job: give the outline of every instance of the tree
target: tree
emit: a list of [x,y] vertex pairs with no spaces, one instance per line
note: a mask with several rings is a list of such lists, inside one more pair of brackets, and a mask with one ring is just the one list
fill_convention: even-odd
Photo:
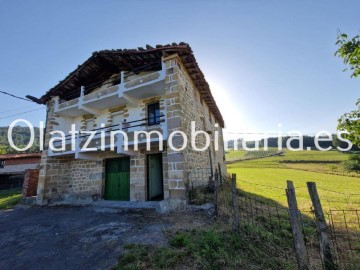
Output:
[[[339,33],[337,39],[336,45],[340,46],[336,52],[335,51],[335,55],[343,59],[344,64],[348,66],[352,72],[351,77],[356,77],[360,76],[360,35],[358,35],[350,39],[349,39],[347,35],[343,33]],[[357,109],[343,115],[342,115],[338,121],[338,125],[337,129],[341,131],[346,131],[350,133],[343,136],[350,140],[354,145],[360,146],[360,98],[356,103]],[[344,71],[348,70],[347,67]]]
[[[337,39],[336,45],[338,45],[339,49],[334,54],[342,58],[345,65],[349,65],[352,72],[351,77],[358,77],[360,74],[360,35],[355,36],[351,39],[349,39],[347,35],[342,33],[339,33]],[[344,71],[348,70],[348,68],[347,67]]]
[[360,155],[354,154],[352,155],[350,155],[349,160],[345,161],[344,164],[345,169],[349,171],[353,171],[360,172]]

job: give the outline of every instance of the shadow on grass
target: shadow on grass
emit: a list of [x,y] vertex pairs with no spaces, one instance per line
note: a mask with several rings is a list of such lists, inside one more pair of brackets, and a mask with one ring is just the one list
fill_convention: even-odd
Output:
[[[287,245],[284,245],[281,249],[287,257],[295,262],[295,253],[289,216],[288,212],[288,208],[280,204],[275,200],[263,197],[253,193],[239,190],[239,210],[240,222],[244,224],[250,224],[282,238],[283,241],[287,241]],[[327,219],[332,251],[335,262],[343,269],[357,269],[360,264],[360,211],[356,210],[330,210],[330,213],[325,213]],[[311,267],[317,269],[322,269],[322,264],[320,254],[320,249],[314,213],[311,208],[307,211],[301,211],[300,216],[305,243]],[[220,205],[224,205],[226,209],[220,209],[220,213],[225,213],[230,220],[233,214],[232,201],[225,190]],[[224,189],[229,189],[229,187],[224,187]]]

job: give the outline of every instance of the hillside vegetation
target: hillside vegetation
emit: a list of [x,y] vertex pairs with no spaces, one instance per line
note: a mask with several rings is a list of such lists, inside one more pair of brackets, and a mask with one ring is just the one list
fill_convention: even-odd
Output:
[[[15,126],[12,133],[12,138],[14,143],[16,147],[22,148],[28,144],[30,140],[31,134],[29,128],[27,127]],[[10,146],[8,139],[8,127],[0,127],[0,154],[11,153],[16,153],[17,151]],[[35,135],[34,144],[31,148],[24,152],[39,152],[39,128],[35,127],[34,130]]]

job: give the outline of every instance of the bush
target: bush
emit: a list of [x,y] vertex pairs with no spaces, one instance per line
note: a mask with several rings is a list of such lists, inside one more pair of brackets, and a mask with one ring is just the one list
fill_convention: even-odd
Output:
[[349,160],[345,161],[344,164],[344,168],[348,171],[353,171],[360,172],[360,155],[358,154],[353,154],[349,156]]

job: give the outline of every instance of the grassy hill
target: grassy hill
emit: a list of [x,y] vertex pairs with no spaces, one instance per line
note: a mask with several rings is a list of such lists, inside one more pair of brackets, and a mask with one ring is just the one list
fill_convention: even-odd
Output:
[[[227,165],[230,173],[237,173],[238,187],[246,191],[262,197],[272,199],[283,205],[287,205],[285,193],[286,184],[286,180],[292,180],[295,186],[299,204],[299,208],[306,210],[310,210],[310,198],[306,186],[306,182],[311,181],[316,182],[321,199],[325,210],[334,209],[359,209],[360,203],[360,174],[345,172],[342,166],[342,162],[347,159],[348,154],[333,150],[331,151],[284,151],[283,155],[243,161]],[[232,152],[227,155],[234,155]]]
[[[237,157],[242,164],[231,165],[233,164],[228,165],[228,169],[241,167],[242,168],[272,168],[295,169],[317,172],[336,174],[350,176],[360,176],[355,173],[349,173],[343,169],[342,162],[348,159],[348,153],[344,153],[336,150],[326,151],[319,151],[315,150],[309,151],[294,151],[284,150],[280,155],[273,155],[279,151],[275,148],[266,151],[253,151],[249,152],[241,150],[228,152],[226,156],[227,160],[233,160]],[[257,152],[261,152],[264,158],[256,158]],[[245,160],[244,157],[250,154],[253,158]],[[269,154],[264,154],[263,152],[267,152]]]

